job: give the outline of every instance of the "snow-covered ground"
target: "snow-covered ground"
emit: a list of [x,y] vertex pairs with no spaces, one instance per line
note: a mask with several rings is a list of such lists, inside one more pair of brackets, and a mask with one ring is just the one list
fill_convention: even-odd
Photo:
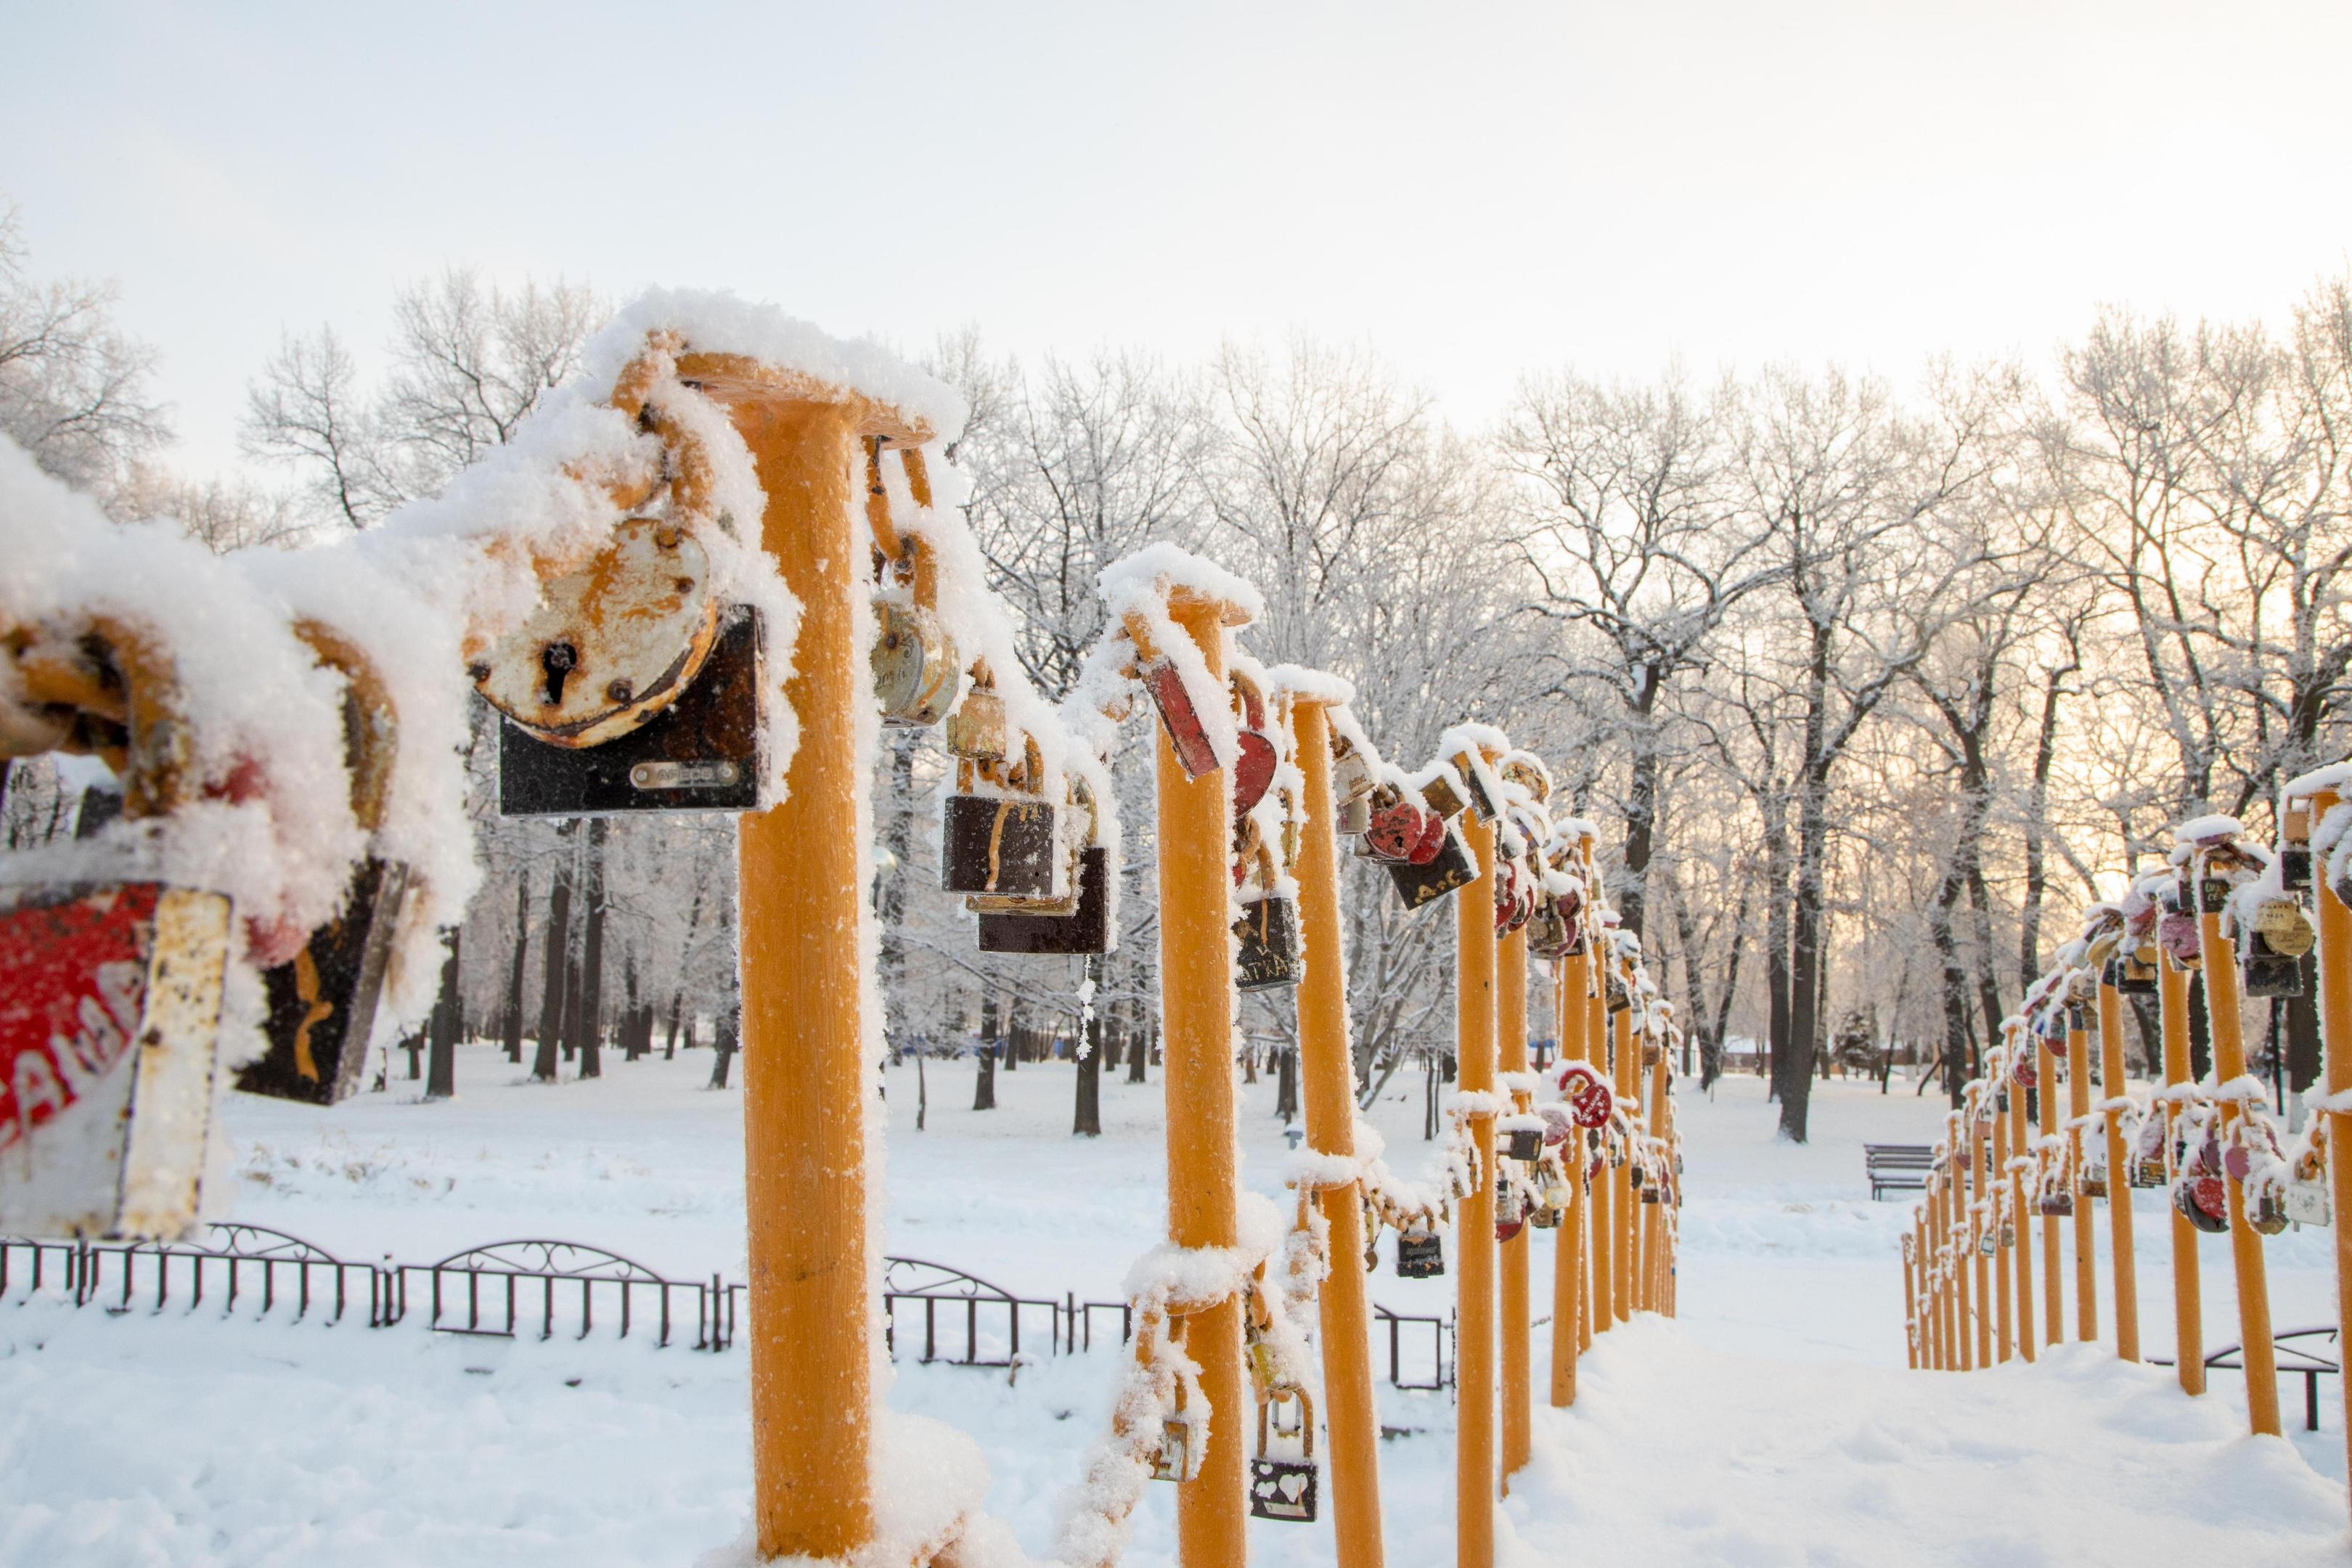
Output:
[[[2324,1387],[2321,1433],[2286,1442],[2242,1437],[2242,1389],[2222,1373],[2207,1400],[2184,1400],[2164,1370],[2129,1367],[2088,1346],[1974,1377],[1906,1371],[1897,1248],[1909,1205],[1867,1202],[1859,1143],[1930,1138],[1941,1105],[1862,1083],[1817,1086],[1809,1146],[1780,1143],[1755,1079],[1685,1099],[1689,1200],[1677,1321],[1645,1321],[1607,1336],[1588,1361],[1573,1413],[1538,1408],[1535,1460],[1505,1505],[1504,1560],[1690,1563],[2137,1563],[2205,1549],[2273,1563],[2342,1562],[2347,1536],[2338,1392]],[[46,1302],[0,1307],[0,1564],[685,1564],[738,1537],[750,1506],[744,1354],[654,1349],[648,1338],[499,1341],[431,1334],[417,1315],[392,1330],[221,1318],[216,1303],[117,1316]],[[678,1278],[743,1275],[738,1094],[706,1090],[709,1054],[609,1065],[602,1081],[533,1087],[487,1045],[464,1048],[457,1101],[421,1105],[406,1082],[329,1113],[235,1096],[236,1217],[296,1233],[349,1258],[426,1262],[488,1241],[542,1236],[599,1244]],[[913,1066],[889,1073],[889,1249],[968,1269],[1022,1296],[1113,1300],[1129,1261],[1158,1237],[1162,1208],[1159,1087],[1103,1079],[1105,1138],[1072,1139],[1067,1064],[999,1073],[999,1110],[971,1112],[972,1067],[932,1065],[927,1131],[916,1132]],[[982,1443],[995,1479],[988,1505],[1034,1553],[1051,1546],[1056,1498],[1101,1426],[1116,1367],[1110,1323],[1093,1353],[1040,1355],[1018,1375],[900,1363],[890,1404],[951,1421]],[[1445,1396],[1383,1390],[1383,1497],[1392,1564],[1452,1561],[1452,1407]],[[2332,1321],[2326,1236],[2291,1234],[2269,1244],[2280,1326]],[[1245,1181],[1273,1194],[1284,1147],[1269,1079],[1242,1091]],[[2151,1354],[2169,1351],[2168,1282],[2158,1210],[2142,1194],[2144,1332]],[[1270,1563],[1329,1562],[1328,1528],[1253,1524],[1255,1555]],[[1415,1079],[1374,1110],[1398,1170],[1418,1164],[1421,1086]],[[1384,1257],[1370,1293],[1397,1312],[1444,1314],[1451,1281],[1400,1282]],[[1172,1488],[1152,1488],[1128,1562],[1172,1562]],[[2224,1248],[2206,1244],[2207,1325],[2211,1344],[2236,1339]]]

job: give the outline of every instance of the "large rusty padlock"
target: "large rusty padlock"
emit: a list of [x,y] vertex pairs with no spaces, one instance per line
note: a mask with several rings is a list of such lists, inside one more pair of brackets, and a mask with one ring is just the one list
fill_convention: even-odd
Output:
[[962,763],[959,792],[947,797],[943,809],[941,862],[942,889],[950,893],[1030,900],[1056,900],[1069,896],[1055,806],[1034,792],[1044,769],[1035,741],[1024,738],[1022,765],[1009,772],[991,763]]
[[1255,992],[1297,984],[1303,978],[1297,906],[1292,898],[1266,892],[1244,903],[1232,928],[1237,940],[1236,986],[1241,992]]
[[231,936],[231,903],[225,895],[147,883],[116,883],[64,889],[0,888],[0,1234],[33,1237],[90,1236],[177,1240],[197,1224],[209,1146],[219,1017]]
[[877,636],[870,660],[875,693],[886,725],[925,729],[940,723],[953,702],[960,680],[957,652],[932,611],[917,604],[881,599],[876,601]]

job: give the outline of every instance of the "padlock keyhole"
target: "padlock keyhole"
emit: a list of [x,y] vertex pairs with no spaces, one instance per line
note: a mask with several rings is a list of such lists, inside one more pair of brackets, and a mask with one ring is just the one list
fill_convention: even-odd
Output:
[[541,662],[545,679],[545,702],[551,706],[562,704],[563,685],[578,662],[578,651],[570,642],[559,641],[548,645],[542,649]]

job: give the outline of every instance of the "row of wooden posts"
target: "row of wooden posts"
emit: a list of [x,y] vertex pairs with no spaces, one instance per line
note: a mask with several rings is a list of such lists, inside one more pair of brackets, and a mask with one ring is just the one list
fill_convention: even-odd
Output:
[[[2275,1352],[2263,1240],[2294,1222],[2335,1226],[2338,1313],[2352,1310],[2352,1157],[2334,1158],[2352,1131],[2352,911],[2323,863],[2340,831],[2337,769],[2291,784],[2280,805],[2281,841],[2269,850],[2243,840],[2234,821],[2212,817],[2184,825],[2169,873],[2141,879],[2122,905],[2093,905],[2082,937],[2035,987],[1953,1112],[1903,1249],[1911,1365],[1964,1372],[2035,1357],[2041,1346],[2101,1339],[2094,1203],[2107,1203],[2114,1349],[2126,1362],[2142,1358],[2131,1191],[2146,1185],[2168,1193],[2176,1375],[2188,1396],[2207,1392],[2199,1237],[2227,1234],[2252,1432],[2281,1433]],[[2249,1070],[2240,1006],[2249,978],[2271,991],[2315,942],[2296,894],[2307,888],[2314,906],[2326,1098],[2303,1137],[2286,1145],[2258,1105],[2265,1091]],[[2163,1082],[2142,1109],[2125,1093],[2124,994],[2149,990],[2158,998]],[[2191,973],[2200,973],[2213,1074],[2200,1083],[2191,1069]],[[2070,1327],[2063,1305],[2064,1232],[2071,1227],[2074,1308]],[[2095,1027],[2105,1099],[2091,1101],[2092,1030]],[[2031,1228],[2041,1219],[2039,1311]],[[2347,1442],[2352,1449],[2352,1380],[2347,1380]]]

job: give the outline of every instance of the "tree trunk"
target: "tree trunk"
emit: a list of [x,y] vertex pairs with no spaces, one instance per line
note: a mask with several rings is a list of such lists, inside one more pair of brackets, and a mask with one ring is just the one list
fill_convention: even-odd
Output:
[[1638,937],[1644,933],[1649,869],[1654,852],[1660,762],[1650,719],[1663,679],[1654,664],[1636,665],[1637,698],[1626,707],[1635,736],[1625,809],[1625,831],[1622,859],[1625,878],[1617,900],[1622,928]]
[[921,1131],[925,1130],[928,1104],[926,1062],[929,1054],[927,1050],[918,1050],[915,1058],[917,1063],[919,1092],[915,1131]]
[[995,1110],[995,1078],[999,1009],[996,997],[991,994],[983,997],[980,1029],[981,1037],[972,1109],[976,1111]]
[[1771,1098],[1782,1094],[1786,1065],[1790,1057],[1791,1004],[1791,867],[1784,804],[1777,798],[1769,804],[1766,815],[1767,895],[1769,900],[1767,922],[1766,981],[1768,996],[1767,1072]]
[[[1822,881],[1828,828],[1826,818],[1827,763],[1818,759],[1808,767],[1800,801],[1797,862],[1790,928],[1788,1065],[1781,1074],[1780,1133],[1793,1142],[1805,1142],[1811,1083],[1820,1037],[1819,998],[1822,969]],[[1808,751],[1818,758],[1817,747]]]
[[1128,1060],[1127,1081],[1133,1085],[1147,1082],[1146,1070],[1150,1050],[1149,1022],[1141,1015],[1139,1003],[1130,1004],[1127,1047]]
[[586,911],[583,981],[583,1024],[579,1079],[601,1077],[602,994],[605,916],[604,850],[609,826],[607,818],[592,818],[589,828],[585,882]]
[[526,866],[518,887],[515,938],[510,964],[503,1033],[506,1054],[509,1062],[520,1064],[523,1030],[522,1000],[528,944],[530,890],[530,875]]
[[2021,921],[2019,976],[2021,991],[2028,989],[2040,978],[2039,930],[2046,885],[2045,829],[2049,777],[2053,767],[2061,691],[2064,678],[2079,667],[2078,663],[2046,671],[2034,760],[2032,779],[2025,814],[2025,876]]
[[1277,1089],[1275,1114],[1286,1126],[1299,1116],[1297,1047],[1287,1046],[1277,1048],[1276,1059],[1277,1074]]
[[430,1025],[429,1068],[425,1094],[427,1100],[454,1098],[454,1054],[461,1021],[459,989],[461,931],[452,929],[446,940],[439,994]]
[[716,1024],[714,1042],[714,1068],[708,1086],[715,1090],[728,1088],[730,1059],[738,1049],[739,1033],[739,1015],[732,1009],[721,1010]]
[[557,1077],[558,1048],[564,1037],[572,871],[571,841],[576,824],[567,821],[557,829],[560,846],[549,901],[548,928],[542,942],[543,980],[541,1006],[532,1076],[535,1079],[552,1082]]

